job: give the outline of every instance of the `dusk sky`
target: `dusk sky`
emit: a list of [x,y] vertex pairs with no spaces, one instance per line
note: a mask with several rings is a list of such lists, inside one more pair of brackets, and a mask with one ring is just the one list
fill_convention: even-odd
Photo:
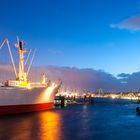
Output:
[[26,43],[26,48],[37,48],[37,55],[34,62],[35,65],[39,65],[46,66],[44,65],[64,66],[82,68],[92,68],[96,70],[101,69],[114,75],[121,73],[131,73],[135,72],[140,71],[140,0],[43,0],[0,0],[0,39],[1,43],[6,36],[13,44],[17,35],[21,37]]

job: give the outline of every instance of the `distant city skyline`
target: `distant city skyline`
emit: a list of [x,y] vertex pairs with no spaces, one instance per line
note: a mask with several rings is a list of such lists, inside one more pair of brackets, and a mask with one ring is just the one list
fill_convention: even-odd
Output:
[[15,1],[2,0],[0,6],[0,42],[2,42],[5,37],[8,37],[11,41],[15,40],[17,35],[23,39],[26,43],[26,48],[37,48],[37,55],[35,59],[34,65],[41,66],[49,65],[60,66],[64,66],[82,68],[91,68],[97,70],[101,69],[114,75],[122,73],[131,73],[135,72],[140,71],[140,2],[137,0],[79,0],[35,0],[37,1],[29,0],[13,0]]

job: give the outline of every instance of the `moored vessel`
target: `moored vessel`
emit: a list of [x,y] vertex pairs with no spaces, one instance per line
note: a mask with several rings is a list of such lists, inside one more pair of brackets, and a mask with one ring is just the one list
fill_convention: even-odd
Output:
[[1,48],[6,44],[8,48],[11,60],[15,74],[15,80],[7,80],[2,83],[1,82],[0,91],[0,115],[29,112],[38,111],[49,109],[53,109],[54,105],[54,97],[61,85],[61,81],[60,83],[54,83],[47,79],[45,74],[42,74],[42,78],[41,78],[40,82],[32,82],[28,79],[28,75],[33,61],[35,54],[35,50],[34,52],[26,72],[25,73],[25,68],[26,62],[28,61],[29,55],[27,57],[25,62],[24,59],[24,55],[27,51],[24,47],[24,42],[19,40],[17,37],[17,41],[16,45],[15,45],[18,51],[19,56],[18,73],[14,61],[12,53],[8,39],[5,39],[1,46],[0,47]]

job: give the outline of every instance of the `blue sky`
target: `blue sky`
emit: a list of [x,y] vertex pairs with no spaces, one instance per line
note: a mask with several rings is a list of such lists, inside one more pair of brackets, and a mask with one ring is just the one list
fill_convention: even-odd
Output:
[[126,73],[132,73],[140,70],[140,4],[140,0],[13,0],[1,0],[0,9],[0,38],[1,42],[7,36],[11,41],[15,40],[15,39],[18,34],[26,43],[27,48],[37,48],[37,55],[34,64],[37,65],[45,65],[66,66],[71,67],[86,68],[101,69],[107,72],[111,73],[115,75],[123,72]]

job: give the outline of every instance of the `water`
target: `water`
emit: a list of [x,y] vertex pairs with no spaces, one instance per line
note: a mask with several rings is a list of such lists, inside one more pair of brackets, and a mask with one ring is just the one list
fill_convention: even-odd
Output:
[[0,140],[125,140],[123,139],[130,140],[139,140],[140,136],[140,116],[136,114],[135,109],[138,104],[132,104],[128,101],[96,99],[94,105],[80,105],[70,106],[66,108],[62,109],[56,109],[52,111],[46,111],[35,113],[29,113],[20,115],[16,115],[6,116],[0,117]]

